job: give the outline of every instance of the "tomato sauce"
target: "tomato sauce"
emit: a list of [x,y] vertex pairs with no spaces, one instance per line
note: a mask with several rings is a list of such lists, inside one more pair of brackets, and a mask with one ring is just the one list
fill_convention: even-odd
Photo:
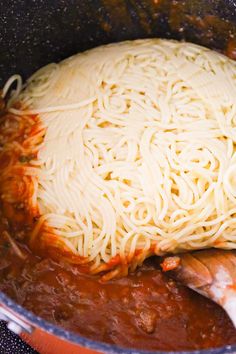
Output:
[[18,242],[25,259],[17,257],[10,244],[6,240],[0,239],[0,290],[7,294],[24,307],[47,320],[89,338],[126,347],[150,350],[185,350],[215,347],[236,343],[236,332],[230,320],[220,307],[167,277],[162,273],[155,258],[146,261],[142,267],[126,277],[109,281],[105,283],[100,281],[99,276],[91,276],[81,273],[78,266],[34,255],[26,247]]

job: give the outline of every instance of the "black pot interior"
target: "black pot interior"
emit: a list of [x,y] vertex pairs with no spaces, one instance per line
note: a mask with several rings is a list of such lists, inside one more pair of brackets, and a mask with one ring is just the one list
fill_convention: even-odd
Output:
[[131,39],[150,37],[160,37],[186,40],[201,44],[224,52],[236,47],[236,1],[230,0],[101,0],[36,0],[22,1],[1,1],[0,12],[0,87],[6,81],[9,76],[15,73],[19,73],[25,78],[42,66],[50,62],[58,61],[77,52],[106,43]]

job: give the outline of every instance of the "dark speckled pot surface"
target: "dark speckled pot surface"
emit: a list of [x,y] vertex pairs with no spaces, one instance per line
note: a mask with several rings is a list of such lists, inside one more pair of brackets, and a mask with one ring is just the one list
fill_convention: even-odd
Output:
[[9,0],[0,0],[0,85],[12,74],[19,73],[25,78],[42,66],[50,62],[58,61],[80,51],[106,43],[138,38],[155,37],[182,39],[198,43],[215,49],[226,50],[229,41],[234,44],[236,40],[236,1],[229,0],[149,0]]
[[[232,0],[132,0],[18,0],[0,0],[0,88],[10,75],[18,72],[25,79],[37,69],[50,62],[58,61],[80,51],[106,43],[139,38],[154,37],[171,38],[190,41],[215,49],[230,55],[231,51],[236,53],[236,1]],[[0,302],[32,323],[48,332],[77,344],[103,352],[132,354],[139,353],[148,353],[131,349],[124,349],[111,345],[90,340],[62,329],[49,323],[34,315],[15,303],[6,296],[0,293]],[[236,353],[236,345],[217,349],[198,351],[192,351],[191,354],[204,353],[213,354]]]

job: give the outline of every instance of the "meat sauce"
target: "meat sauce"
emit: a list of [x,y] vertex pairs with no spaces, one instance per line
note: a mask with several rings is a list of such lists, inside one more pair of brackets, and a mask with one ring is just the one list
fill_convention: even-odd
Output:
[[223,310],[212,302],[206,299],[166,277],[161,271],[154,258],[146,261],[142,267],[126,277],[106,282],[101,282],[99,277],[82,274],[77,266],[62,262],[58,262],[32,254],[24,245],[19,244],[25,259],[17,257],[10,244],[5,240],[1,239],[0,252],[0,290],[29,310],[49,321],[92,339],[122,346],[151,350],[179,350],[198,349],[222,346],[228,344],[236,343],[236,332],[231,322]]

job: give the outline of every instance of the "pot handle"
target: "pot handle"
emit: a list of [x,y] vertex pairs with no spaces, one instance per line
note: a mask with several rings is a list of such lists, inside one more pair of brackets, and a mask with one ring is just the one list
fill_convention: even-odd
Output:
[[23,332],[32,333],[34,330],[33,326],[30,325],[18,317],[10,311],[4,307],[0,305],[0,320],[5,320],[3,321],[7,322],[7,328],[13,332],[18,335],[22,333]]

